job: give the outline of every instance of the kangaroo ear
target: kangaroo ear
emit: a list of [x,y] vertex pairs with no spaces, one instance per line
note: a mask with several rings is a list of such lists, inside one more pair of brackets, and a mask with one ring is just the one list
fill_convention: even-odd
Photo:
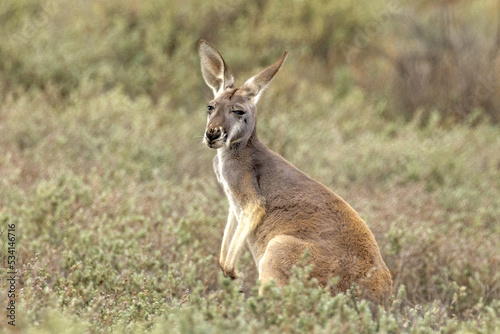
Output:
[[281,59],[276,62],[248,80],[241,88],[241,90],[246,91],[246,95],[250,97],[252,102],[255,104],[257,103],[262,93],[267,87],[270,82],[280,68],[284,62],[287,56],[288,52],[286,50],[281,58]]
[[234,83],[234,78],[221,55],[214,47],[204,40],[200,40],[198,44],[202,74],[207,85],[213,90],[214,96],[216,96],[226,88],[233,87]]

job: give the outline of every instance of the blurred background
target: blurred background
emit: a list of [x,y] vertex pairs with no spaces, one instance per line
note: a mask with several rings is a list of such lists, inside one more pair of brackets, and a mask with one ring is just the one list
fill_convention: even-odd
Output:
[[[500,37],[498,1],[357,1],[293,1],[289,3],[278,1],[219,1],[208,3],[196,1],[96,1],[72,2],[23,0],[13,3],[5,0],[2,5],[2,36],[1,57],[2,92],[4,96],[15,90],[50,90],[63,99],[90,81],[92,88],[107,91],[118,87],[131,98],[146,96],[155,104],[163,97],[177,108],[195,109],[206,92],[199,79],[196,40],[203,38],[220,48],[229,58],[233,71],[244,76],[276,59],[285,49],[291,52],[286,77],[280,86],[291,97],[302,93],[302,86],[343,96],[358,88],[378,105],[387,118],[411,120],[417,112],[425,119],[433,109],[451,121],[460,121],[477,112],[493,122],[499,122],[498,77],[498,54]],[[187,102],[185,97],[188,90],[191,94]]]
[[[500,2],[496,0],[467,1],[297,0],[217,1],[171,0],[121,1],[3,0],[0,4],[0,221],[17,225],[19,326],[68,329],[69,322],[95,332],[102,327],[155,323],[156,319],[176,314],[174,322],[183,319],[174,306],[190,304],[195,315],[199,307],[192,293],[208,298],[222,287],[217,260],[228,204],[214,177],[211,160],[215,152],[201,145],[205,122],[205,105],[213,96],[201,77],[197,47],[199,38],[206,39],[221,52],[239,84],[278,59],[286,49],[290,55],[259,103],[259,136],[269,147],[346,199],[370,225],[392,274],[399,302],[393,321],[400,330],[416,327],[415,317],[429,320],[420,324],[430,330],[455,321],[473,321],[479,327],[498,316],[500,291],[500,104]],[[255,264],[247,251],[240,266],[247,297],[256,281]],[[2,260],[6,262],[7,245],[2,241]],[[0,299],[7,297],[2,284]],[[222,318],[238,323],[226,313]],[[208,315],[199,315],[210,324]]]

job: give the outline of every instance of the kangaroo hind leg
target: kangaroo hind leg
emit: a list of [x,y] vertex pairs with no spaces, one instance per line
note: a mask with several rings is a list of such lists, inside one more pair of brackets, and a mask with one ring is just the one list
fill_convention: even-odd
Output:
[[261,282],[261,293],[262,291],[262,286],[271,280],[274,280],[278,286],[282,286],[288,284],[291,275],[292,267],[299,262],[306,249],[306,244],[305,242],[291,236],[281,235],[271,239],[266,248],[266,250],[258,265],[259,278]]

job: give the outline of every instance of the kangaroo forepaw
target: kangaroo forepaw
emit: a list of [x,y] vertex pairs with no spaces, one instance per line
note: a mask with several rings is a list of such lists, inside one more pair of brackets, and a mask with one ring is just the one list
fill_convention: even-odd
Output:
[[238,275],[236,269],[228,270],[221,266],[221,268],[225,277],[229,277],[234,280],[237,279]]

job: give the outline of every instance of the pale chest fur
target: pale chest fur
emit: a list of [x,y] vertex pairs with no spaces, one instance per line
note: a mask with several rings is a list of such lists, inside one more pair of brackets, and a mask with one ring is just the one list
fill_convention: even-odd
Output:
[[221,184],[228,199],[230,207],[230,209],[233,213],[239,222],[241,220],[242,212],[242,204],[238,202],[236,198],[231,189],[235,187],[230,185],[228,177],[228,171],[226,170],[228,167],[227,163],[225,163],[224,159],[223,154],[219,149],[217,155],[214,160],[214,170],[216,174],[218,180],[220,184]]

